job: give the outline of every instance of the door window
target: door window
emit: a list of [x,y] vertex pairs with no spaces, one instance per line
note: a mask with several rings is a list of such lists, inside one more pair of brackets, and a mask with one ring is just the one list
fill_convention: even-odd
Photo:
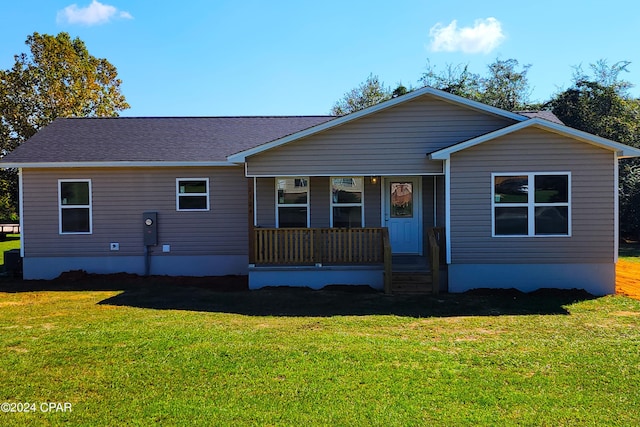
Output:
[[391,218],[413,218],[413,183],[409,182],[391,182],[390,195],[390,214]]

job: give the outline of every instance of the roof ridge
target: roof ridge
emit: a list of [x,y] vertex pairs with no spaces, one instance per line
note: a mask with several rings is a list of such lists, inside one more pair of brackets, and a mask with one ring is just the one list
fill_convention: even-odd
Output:
[[340,116],[328,115],[249,115],[245,116],[126,116],[104,117],[59,117],[56,119],[81,120],[86,120],[90,119],[97,120],[124,119],[206,119],[229,118],[245,118],[249,119],[258,118],[336,118]]

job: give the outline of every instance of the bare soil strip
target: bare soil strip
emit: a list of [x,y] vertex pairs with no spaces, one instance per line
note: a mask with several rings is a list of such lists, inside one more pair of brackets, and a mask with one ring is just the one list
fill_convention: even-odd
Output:
[[640,300],[640,262],[634,262],[622,259],[620,259],[617,264],[616,269],[616,293],[621,294]]

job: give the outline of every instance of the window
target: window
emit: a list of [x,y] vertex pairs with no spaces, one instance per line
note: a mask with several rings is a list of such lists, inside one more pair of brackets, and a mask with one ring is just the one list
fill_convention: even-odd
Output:
[[331,226],[337,228],[346,228],[363,227],[364,222],[363,213],[364,215],[363,204],[363,177],[335,177],[331,179]]
[[571,215],[570,206],[570,173],[564,173],[493,174],[492,206],[493,210],[493,236],[570,236]]
[[91,180],[59,180],[59,234],[92,234],[92,215],[91,192]]
[[176,209],[179,211],[209,211],[209,178],[178,178],[176,181]]
[[414,213],[413,206],[413,182],[391,182],[390,185],[390,214],[391,218],[413,218]]
[[308,227],[309,221],[309,191],[308,178],[300,177],[296,178],[276,178],[276,223],[279,228]]

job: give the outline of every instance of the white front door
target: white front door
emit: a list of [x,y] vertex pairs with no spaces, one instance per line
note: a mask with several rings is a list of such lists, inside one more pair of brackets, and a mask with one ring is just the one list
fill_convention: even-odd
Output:
[[386,177],[384,181],[383,214],[384,224],[389,230],[392,253],[397,254],[417,254],[422,255],[422,218],[420,177]]

